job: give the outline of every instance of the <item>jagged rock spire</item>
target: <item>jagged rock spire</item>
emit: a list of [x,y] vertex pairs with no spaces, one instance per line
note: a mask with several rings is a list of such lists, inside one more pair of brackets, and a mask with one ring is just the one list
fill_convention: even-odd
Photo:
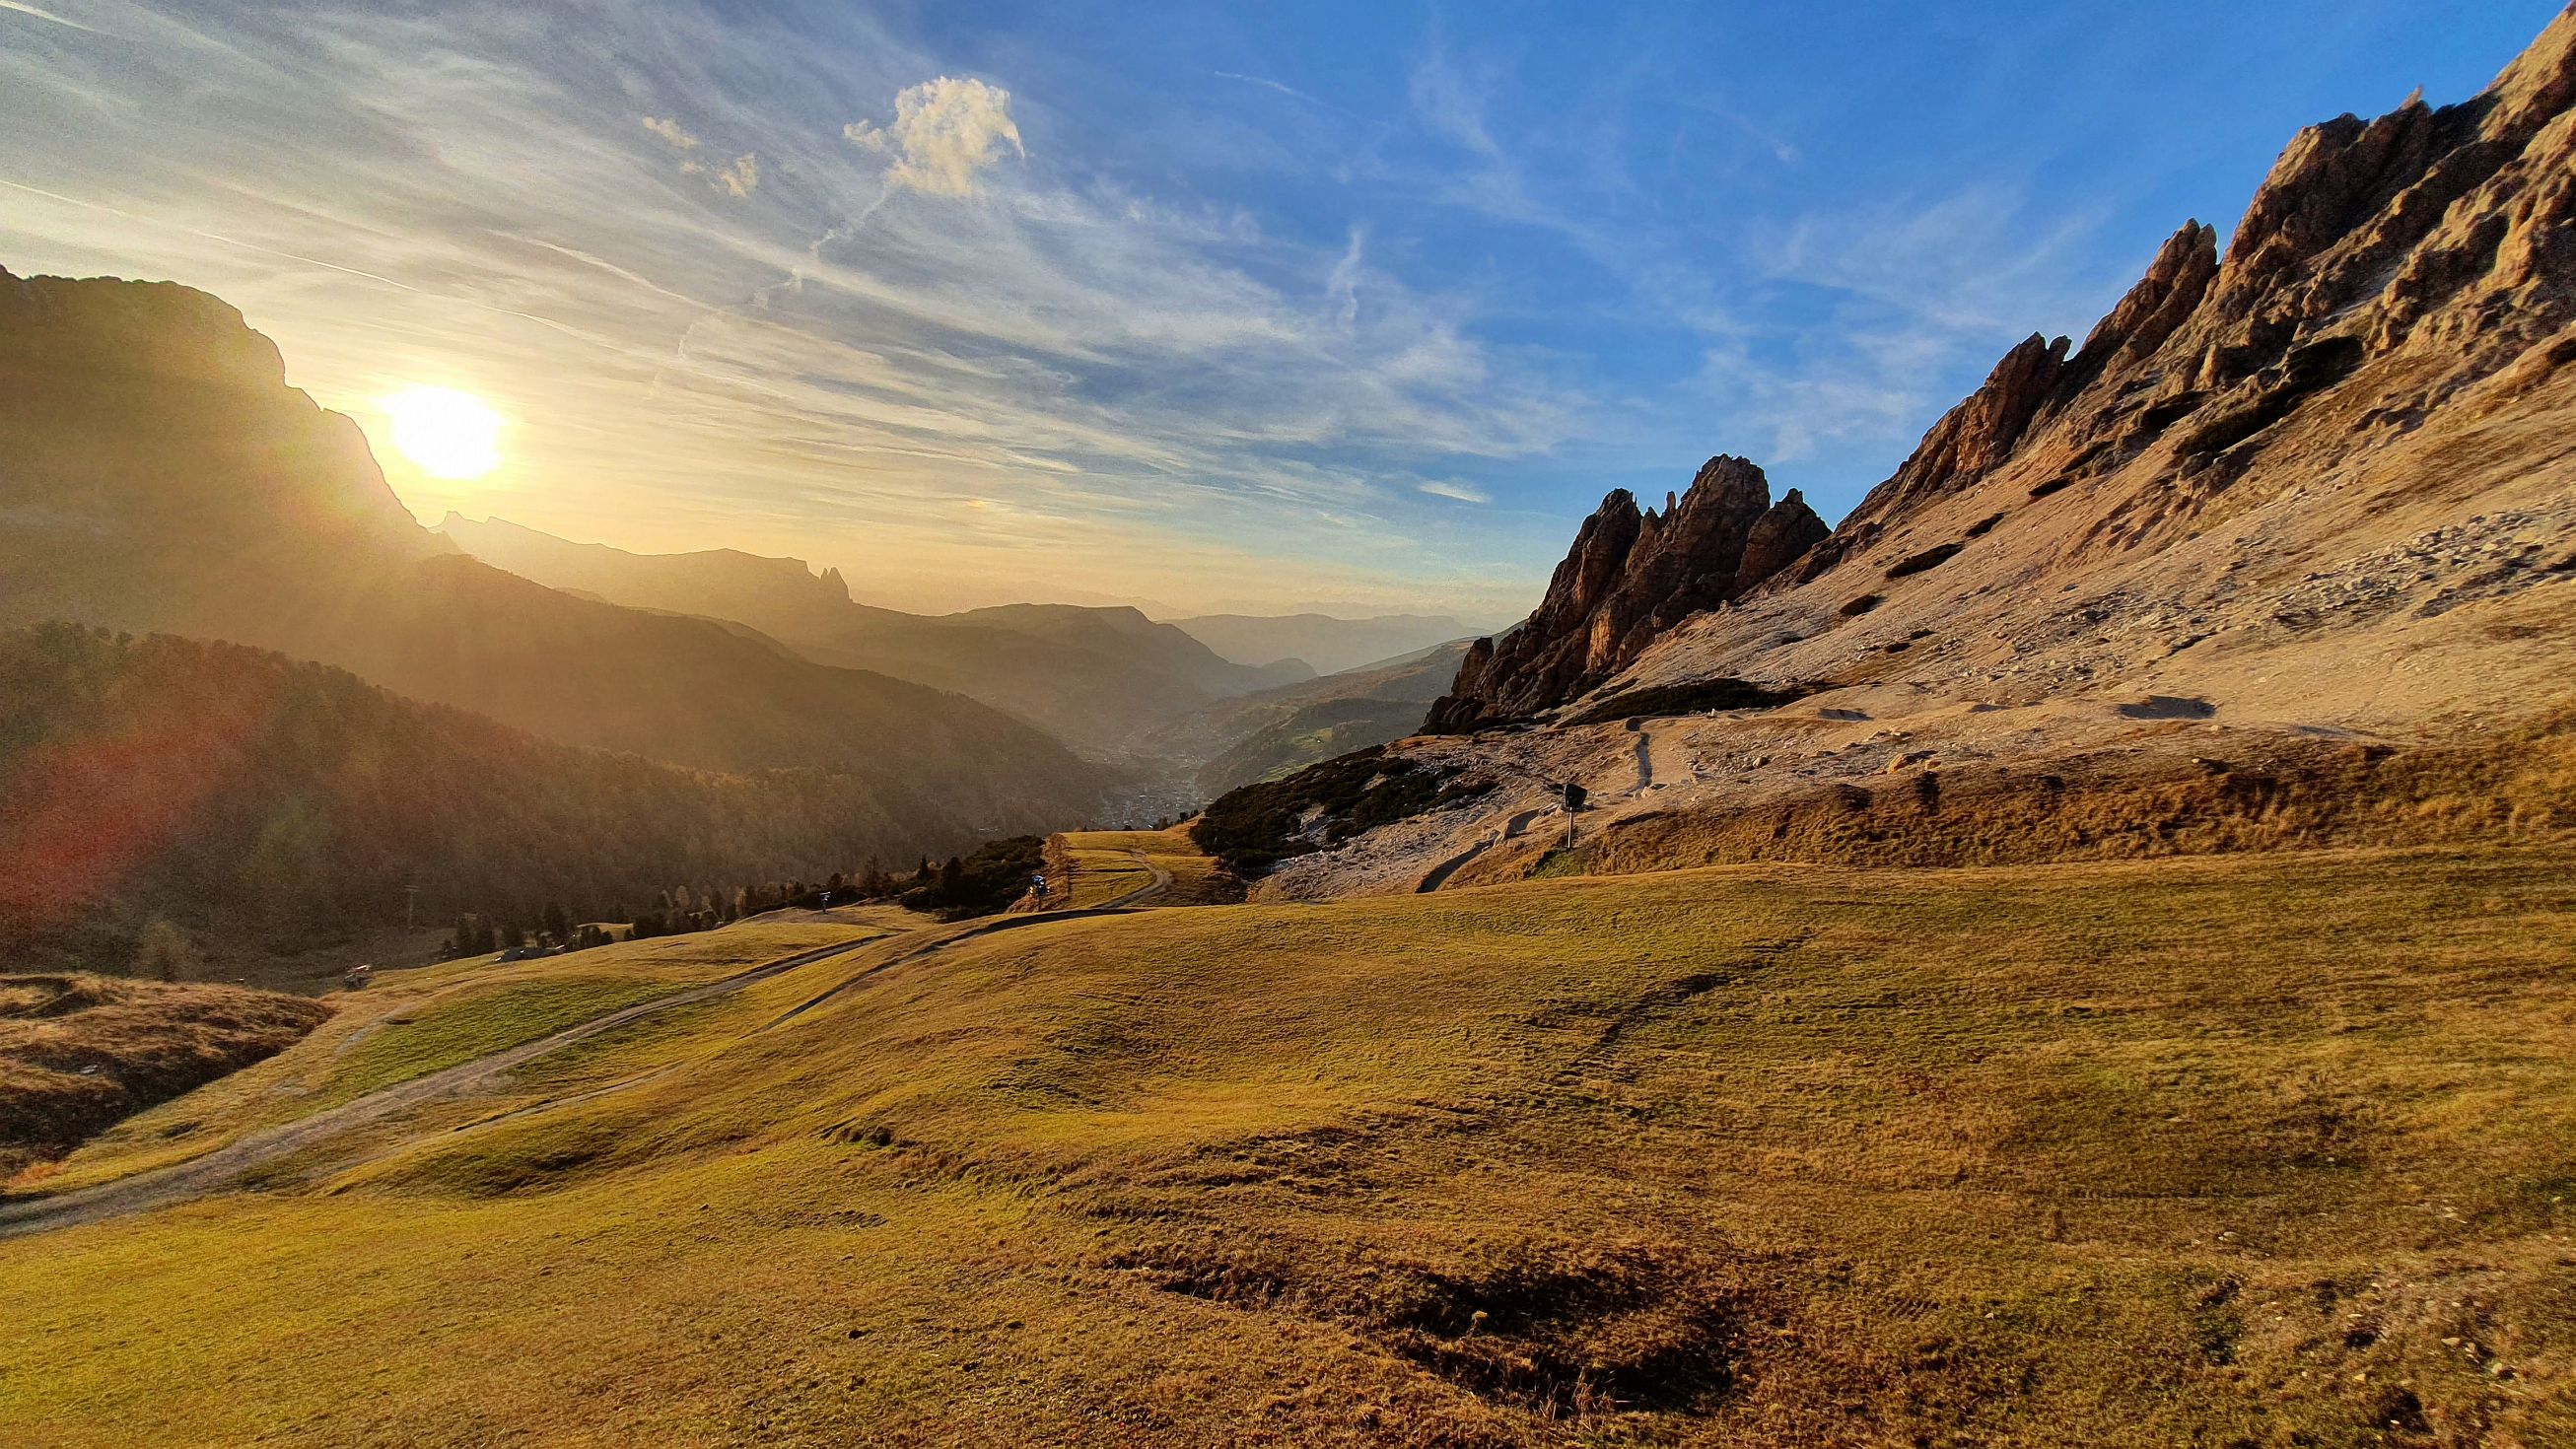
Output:
[[1711,459],[1679,497],[1669,494],[1662,513],[1642,513],[1630,492],[1614,489],[1582,527],[1536,612],[1502,641],[1482,640],[1472,647],[1449,696],[1434,706],[1431,727],[1455,730],[1531,714],[1575,697],[1631,663],[1659,634],[1696,612],[1716,607],[1763,581],[1828,531],[1794,491],[1775,506],[1762,471],[1746,459],[1723,455]]

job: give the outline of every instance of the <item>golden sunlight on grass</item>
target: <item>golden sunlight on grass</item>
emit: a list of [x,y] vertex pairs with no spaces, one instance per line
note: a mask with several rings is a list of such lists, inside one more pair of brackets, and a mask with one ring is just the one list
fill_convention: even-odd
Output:
[[[495,1431],[549,1443],[1081,1442],[1803,1445],[1865,1441],[2042,1444],[2561,1442],[2570,1427],[2571,977],[2576,856],[2534,850],[2380,852],[1960,870],[1752,866],[1298,906],[1168,910],[1015,928],[912,957],[896,941],[585,1043],[480,1103],[451,1103],[286,1165],[256,1192],[0,1244],[0,1439],[54,1444],[460,1442]],[[339,1022],[228,1087],[382,1070]],[[727,968],[636,953],[582,968],[641,984]],[[416,1004],[420,1031],[472,1033],[489,987]],[[161,1131],[211,1110],[204,1093],[132,1123]],[[749,957],[794,943],[707,936]],[[579,1100],[508,1116],[535,1091]],[[223,1313],[170,1314],[219,1293]]]

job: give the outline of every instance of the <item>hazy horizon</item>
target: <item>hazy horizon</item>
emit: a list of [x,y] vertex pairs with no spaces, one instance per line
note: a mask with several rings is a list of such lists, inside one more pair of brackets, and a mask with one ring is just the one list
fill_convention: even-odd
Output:
[[[57,0],[0,4],[0,262],[17,271],[171,278],[221,295],[282,345],[293,382],[361,421],[399,495],[428,523],[452,509],[646,553],[723,546],[839,567],[863,600],[934,612],[1013,600],[1136,601],[1159,613],[1452,613],[1490,623],[1527,610],[1576,521],[1615,485],[1657,502],[1712,452],[1743,453],[1837,518],[2021,335],[2084,331],[2187,215],[2228,227],[2292,128],[2424,90],[2438,103],[2472,94],[2557,7],[2550,3],[2215,6],[2103,15],[1855,8],[1819,22],[1791,8],[1532,11],[1506,33],[1439,6],[1270,17],[1140,9],[1076,17],[1011,5],[964,17],[891,7],[444,7],[438,12]],[[481,476],[440,477],[397,442],[387,399],[426,387],[480,398],[504,424]]]

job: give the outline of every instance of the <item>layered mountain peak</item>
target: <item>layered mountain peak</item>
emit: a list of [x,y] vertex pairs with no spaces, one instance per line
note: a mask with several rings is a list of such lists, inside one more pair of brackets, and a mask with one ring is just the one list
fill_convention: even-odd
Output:
[[1641,511],[1629,490],[1614,489],[1582,526],[1537,612],[1502,640],[1479,640],[1469,651],[1450,694],[1433,706],[1431,728],[1454,731],[1534,713],[1589,689],[1634,660],[1658,635],[1692,614],[1717,606],[1764,582],[1828,532],[1794,490],[1775,506],[1763,471],[1747,459],[1722,454],[1707,461],[1684,494],[1668,496],[1663,511]]
[[[235,309],[206,293],[173,284],[110,279],[21,278],[0,270],[0,458],[0,505],[14,525],[0,544],[0,610],[135,622],[122,608],[146,575],[220,599],[236,587],[225,575],[230,563],[251,553],[304,566],[356,554],[411,558],[442,551],[386,483],[357,424],[286,385],[281,353]],[[62,568],[63,559],[103,554],[122,558],[76,578]]]

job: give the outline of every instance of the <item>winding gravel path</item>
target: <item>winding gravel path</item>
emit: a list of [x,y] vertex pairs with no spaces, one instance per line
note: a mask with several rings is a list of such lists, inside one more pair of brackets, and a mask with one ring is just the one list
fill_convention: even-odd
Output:
[[1497,845],[1520,836],[1533,821],[1550,812],[1545,808],[1532,808],[1515,814],[1497,831],[1488,835],[1467,850],[1443,861],[1424,876],[1416,888],[1416,893],[1432,893],[1438,890],[1460,870]]
[[221,1188],[250,1171],[340,1133],[424,1103],[462,1095],[527,1062],[657,1012],[726,996],[778,975],[889,939],[879,934],[782,957],[719,980],[616,1010],[535,1040],[379,1090],[288,1123],[254,1131],[199,1157],[88,1188],[28,1199],[0,1202],[0,1237],[51,1230],[156,1207]]
[[[772,960],[729,977],[604,1014],[530,1042],[391,1086],[292,1122],[251,1132],[197,1158],[88,1188],[36,1198],[0,1201],[0,1238],[73,1226],[159,1207],[222,1189],[253,1170],[332,1137],[423,1103],[461,1096],[530,1061],[657,1012],[726,996],[780,975],[894,938],[881,933]],[[1094,907],[997,918],[897,953],[762,1025],[758,1032],[771,1031],[893,969],[966,942],[1008,930],[1052,922],[1125,913],[1171,888],[1175,877],[1136,850],[1129,852],[1152,876],[1148,883]],[[681,1063],[567,1097],[548,1099],[468,1125],[476,1129],[541,1111],[593,1100],[652,1081],[689,1064]]]

